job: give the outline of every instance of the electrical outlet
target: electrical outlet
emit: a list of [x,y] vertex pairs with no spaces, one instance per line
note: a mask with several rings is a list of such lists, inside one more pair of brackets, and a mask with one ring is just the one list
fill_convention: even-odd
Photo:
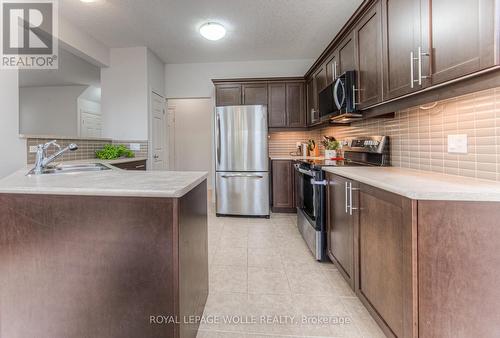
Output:
[[131,150],[136,151],[140,151],[140,144],[138,143],[130,143],[129,148]]
[[469,153],[468,152],[468,143],[467,134],[458,134],[456,135],[448,135],[448,153],[465,154]]
[[32,153],[36,153],[37,151],[37,146],[30,146],[29,148],[29,152]]

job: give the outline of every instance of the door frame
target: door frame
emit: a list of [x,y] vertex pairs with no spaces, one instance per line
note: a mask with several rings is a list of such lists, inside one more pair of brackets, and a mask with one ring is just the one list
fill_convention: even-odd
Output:
[[[153,148],[154,150],[153,143],[153,116],[152,112],[153,104],[152,106],[153,95],[156,95],[160,97],[164,100],[163,106],[165,110],[165,115],[166,117],[167,101],[168,101],[165,96],[150,88],[149,92],[148,113],[148,131],[149,129],[148,136],[148,156],[147,156],[149,164],[147,167],[153,170]],[[168,161],[169,153],[167,137],[168,127],[166,118],[164,118],[164,131],[163,144],[165,151],[164,167],[160,170],[168,170]]]

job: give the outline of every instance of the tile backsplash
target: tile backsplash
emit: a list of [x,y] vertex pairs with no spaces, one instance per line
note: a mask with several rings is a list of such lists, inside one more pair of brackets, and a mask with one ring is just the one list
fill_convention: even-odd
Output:
[[[500,181],[500,87],[441,101],[421,107],[414,107],[396,112],[393,119],[384,118],[367,120],[354,123],[350,126],[340,127],[331,127],[309,132],[288,132],[270,133],[270,155],[284,155],[295,150],[295,142],[312,138],[319,141],[323,135],[334,136],[338,139],[355,136],[386,135],[390,137],[391,153],[391,160],[393,166],[485,179]],[[468,141],[468,154],[452,154],[447,151],[448,135],[466,134]]]
[[[147,157],[148,153],[148,141],[142,141],[103,140],[91,139],[66,139],[58,138],[57,143],[63,148],[72,143],[78,144],[78,150],[74,151],[69,151],[62,155],[59,160],[60,161],[83,160],[96,158],[95,153],[98,150],[103,148],[105,144],[123,144],[128,147],[130,143],[136,143],[140,144],[140,151],[134,151],[136,157]],[[36,146],[39,144],[43,144],[52,140],[47,138],[28,138],[26,143],[27,145],[27,163],[32,165],[35,161],[36,153],[30,153],[30,146]],[[56,152],[56,148],[51,146],[47,153],[50,155]]]

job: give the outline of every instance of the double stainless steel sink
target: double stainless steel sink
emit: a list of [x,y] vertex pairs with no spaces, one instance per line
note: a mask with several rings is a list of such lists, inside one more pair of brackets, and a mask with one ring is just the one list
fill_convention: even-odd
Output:
[[[62,165],[60,164],[56,166],[52,167],[43,168],[41,174],[53,174],[66,173],[87,172],[102,171],[112,169],[100,163],[95,163],[93,164],[78,164]],[[32,169],[27,175],[31,175],[35,174],[34,169]]]

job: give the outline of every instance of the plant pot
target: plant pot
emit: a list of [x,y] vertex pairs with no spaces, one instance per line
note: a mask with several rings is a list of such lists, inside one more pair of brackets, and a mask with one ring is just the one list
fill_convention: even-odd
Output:
[[337,156],[337,151],[335,150],[325,150],[325,159],[329,159],[336,158]]

